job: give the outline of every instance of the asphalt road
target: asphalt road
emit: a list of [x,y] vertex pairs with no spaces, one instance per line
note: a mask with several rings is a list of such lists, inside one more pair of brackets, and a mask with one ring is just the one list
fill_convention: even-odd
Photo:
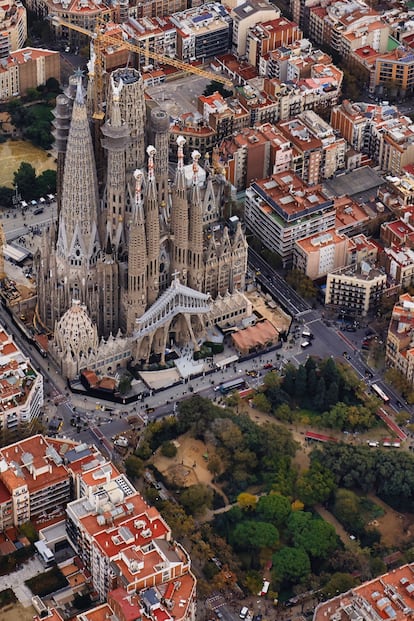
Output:
[[248,255],[248,262],[250,267],[254,272],[256,281],[260,283],[285,310],[293,317],[297,316],[311,309],[309,304],[299,296],[293,288],[289,286],[283,278],[253,249],[249,248]]

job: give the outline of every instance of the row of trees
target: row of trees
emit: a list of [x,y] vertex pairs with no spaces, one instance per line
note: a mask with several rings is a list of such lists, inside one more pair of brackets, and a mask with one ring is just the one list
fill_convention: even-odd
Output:
[[[53,145],[54,138],[51,132],[51,125],[53,118],[52,109],[56,96],[61,92],[58,81],[54,78],[49,78],[45,84],[34,89],[28,89],[27,93],[25,97],[11,100],[7,105],[7,109],[10,115],[12,123],[21,134],[24,139],[31,141],[34,145],[47,150]],[[35,105],[30,105],[33,101],[42,102]]]
[[364,392],[365,388],[345,365],[336,364],[332,358],[316,362],[314,358],[309,357],[305,364],[297,368],[290,364],[285,367],[282,376],[273,371],[265,377],[263,391],[258,393],[253,399],[254,405],[262,411],[271,412],[280,420],[286,422],[293,422],[296,418],[300,409],[304,409],[313,414],[312,425],[350,431],[367,429],[377,424],[375,416],[379,403],[375,397],[370,397]]
[[[27,200],[37,199],[48,194],[56,194],[56,170],[49,169],[37,176],[34,168],[30,163],[22,162],[17,170],[14,174],[14,185],[17,186],[22,199]],[[0,205],[6,207],[11,207],[14,193],[13,189],[4,186],[0,186]]]
[[321,465],[332,473],[336,485],[352,490],[359,489],[365,492],[373,492],[395,509],[410,512],[414,512],[414,457],[406,452],[380,450],[372,451],[366,446],[357,446],[341,444],[328,444],[314,450],[311,455],[311,461]]

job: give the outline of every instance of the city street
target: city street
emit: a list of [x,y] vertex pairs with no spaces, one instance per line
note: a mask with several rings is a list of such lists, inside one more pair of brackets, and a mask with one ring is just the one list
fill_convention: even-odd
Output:
[[265,286],[274,299],[293,317],[310,310],[310,305],[298,295],[294,289],[288,285],[284,279],[273,269],[269,265],[258,253],[249,247],[248,256],[249,265],[255,275],[256,281]]

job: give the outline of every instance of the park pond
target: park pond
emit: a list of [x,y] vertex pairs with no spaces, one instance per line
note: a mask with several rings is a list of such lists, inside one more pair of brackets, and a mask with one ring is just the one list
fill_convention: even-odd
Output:
[[56,164],[53,156],[50,156],[48,152],[35,146],[29,142],[21,140],[9,140],[0,144],[0,186],[13,187],[13,174],[19,167],[22,162],[28,162],[35,168],[37,176],[48,169],[56,169]]

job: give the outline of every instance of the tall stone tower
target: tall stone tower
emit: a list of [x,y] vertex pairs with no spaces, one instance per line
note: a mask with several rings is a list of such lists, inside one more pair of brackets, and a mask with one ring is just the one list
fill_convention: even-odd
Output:
[[[112,72],[112,79],[115,85],[119,86],[121,80],[123,85],[120,95],[119,103],[120,107],[121,117],[129,129],[130,133],[130,141],[126,156],[126,171],[132,176],[134,170],[142,168],[145,163],[145,132],[144,130],[146,117],[145,110],[144,88],[142,76],[135,68],[121,68]],[[113,92],[111,88],[108,98],[108,107],[110,115],[113,102]]]
[[158,202],[157,191],[154,173],[154,164],[155,148],[149,144],[147,149],[148,157],[148,177],[146,190],[145,203],[146,235],[147,257],[148,262],[147,277],[147,285],[148,289],[147,298],[150,305],[154,303],[158,296],[159,288],[159,269],[160,247],[160,222],[158,210]]
[[[154,160],[154,169],[157,187],[159,204],[162,211],[167,210],[168,206],[168,180],[169,148],[169,126],[170,126],[168,114],[160,108],[154,108],[151,112],[150,140],[156,150],[156,154]],[[166,211],[161,214],[166,221],[169,216]]]
[[56,101],[56,106],[53,111],[54,119],[52,123],[54,127],[53,133],[55,140],[55,148],[57,152],[57,186],[56,195],[58,216],[59,216],[61,207],[61,201],[63,182],[63,175],[68,136],[72,112],[73,101],[76,95],[77,83],[80,79],[78,74],[69,77],[69,83],[63,94],[57,96]]
[[147,303],[147,260],[146,239],[145,222],[142,191],[143,173],[137,169],[134,173],[136,183],[135,190],[135,197],[129,234],[128,277],[128,293],[126,330],[127,334],[132,334],[135,324],[136,319],[140,317],[145,311]]
[[93,148],[86,108],[80,78],[79,80],[72,113],[71,127],[69,131],[63,180],[62,201],[56,250],[57,270],[57,277],[65,281],[65,288],[64,308],[57,309],[59,317],[69,308],[72,299],[78,299],[87,306],[92,318],[96,321],[98,313],[99,299],[97,287],[96,268],[100,247],[97,226],[98,190]]
[[102,239],[108,239],[114,250],[118,250],[123,240],[123,231],[125,215],[126,193],[126,152],[129,140],[129,128],[121,117],[120,102],[120,96],[124,85],[120,78],[117,87],[111,75],[110,82],[112,97],[112,103],[109,118],[101,128],[103,136],[102,145],[107,153],[107,175],[104,196],[104,207],[106,226],[106,230],[101,232]]
[[183,284],[187,284],[187,272],[188,250],[189,232],[188,209],[187,192],[184,168],[184,159],[183,148],[186,141],[182,136],[177,137],[178,155],[178,161],[172,195],[171,224],[172,250],[172,258],[171,263],[172,273],[178,273],[180,280]]
[[199,180],[198,178],[199,166],[198,162],[201,156],[198,151],[192,151],[193,167],[193,177],[189,213],[189,248],[188,259],[189,277],[188,281],[190,287],[199,291],[202,289],[204,268],[203,253],[203,243],[204,239],[203,230],[203,208],[199,188]]

